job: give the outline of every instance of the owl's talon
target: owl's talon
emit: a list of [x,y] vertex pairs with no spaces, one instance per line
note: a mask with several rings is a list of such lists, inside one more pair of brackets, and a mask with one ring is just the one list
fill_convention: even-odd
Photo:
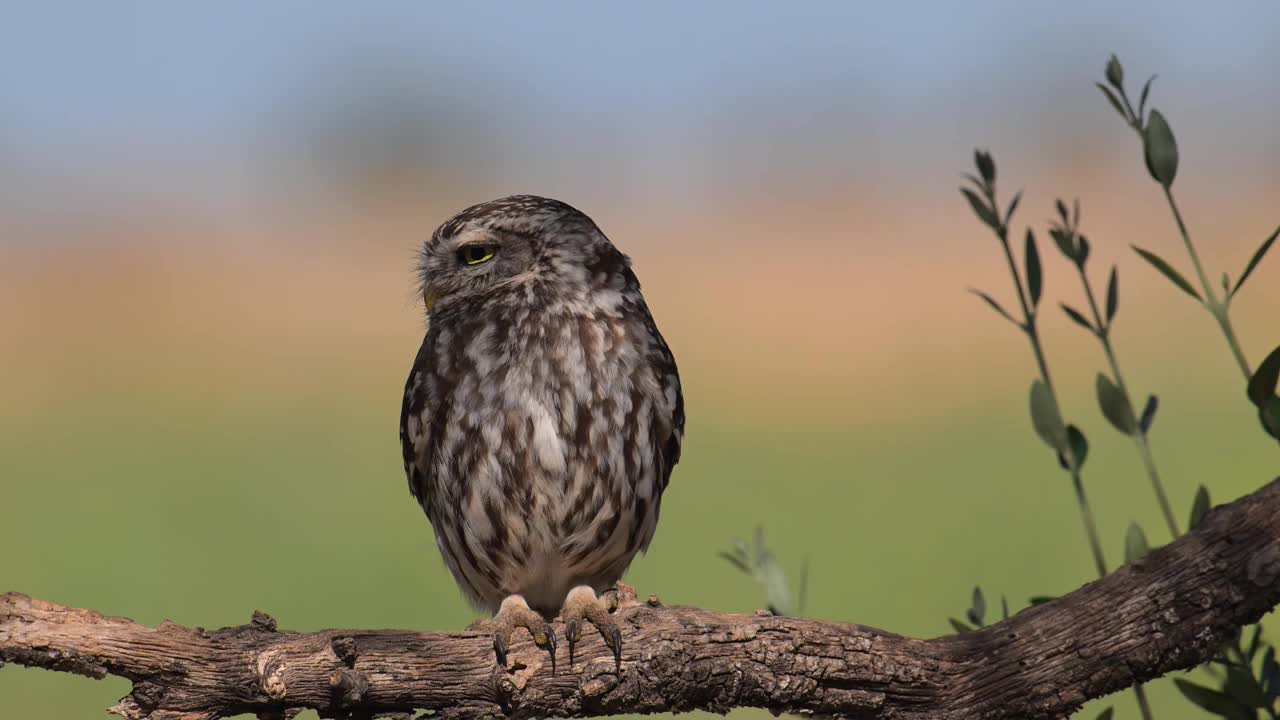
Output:
[[566,637],[568,641],[571,668],[574,662],[576,642],[582,637],[582,621],[589,623],[600,632],[606,645],[612,652],[616,667],[620,672],[622,639],[620,627],[607,610],[604,601],[588,586],[580,586],[570,590],[561,612],[566,624]]
[[496,615],[491,619],[480,620],[474,623],[470,629],[493,632],[493,644],[497,664],[503,668],[507,667],[509,643],[516,628],[523,628],[529,631],[535,645],[549,651],[553,673],[555,669],[556,638],[552,628],[541,615],[529,608],[525,600],[519,595],[512,595],[504,599]]

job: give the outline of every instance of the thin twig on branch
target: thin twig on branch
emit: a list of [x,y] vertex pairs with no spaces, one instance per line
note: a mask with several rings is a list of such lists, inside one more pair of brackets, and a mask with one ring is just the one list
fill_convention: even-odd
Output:
[[418,709],[440,718],[508,718],[603,715],[743,707],[868,718],[1059,718],[1086,701],[1206,660],[1235,629],[1258,619],[1280,600],[1280,486],[1280,479],[1231,504],[1215,509],[1195,532],[1077,591],[972,634],[920,641],[861,626],[768,615],[743,616],[641,601],[624,592],[617,615],[625,634],[621,672],[598,636],[585,639],[571,668],[563,642],[554,670],[549,657],[524,638],[512,644],[508,669],[497,668],[490,637],[484,634],[349,630],[298,633],[279,631],[271,617],[257,612],[249,625],[207,631],[166,622],[156,628],[12,594],[0,595],[0,661],[98,677],[113,674],[133,681],[133,691],[112,711],[131,720],[201,720],[241,713],[284,719],[307,707],[331,717],[411,716]]

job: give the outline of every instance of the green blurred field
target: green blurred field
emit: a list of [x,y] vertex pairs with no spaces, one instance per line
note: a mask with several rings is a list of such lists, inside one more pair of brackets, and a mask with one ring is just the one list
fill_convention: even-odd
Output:
[[[154,220],[114,241],[11,254],[0,266],[0,474],[0,588],[156,624],[162,620],[212,627],[244,623],[255,608],[270,612],[289,630],[341,627],[461,628],[473,619],[438,557],[426,519],[406,492],[396,428],[403,380],[421,337],[421,316],[410,291],[409,250],[440,209],[415,208],[378,224],[322,218],[260,229],[274,241],[263,249],[211,232],[175,247],[166,240],[181,233]],[[634,259],[656,317],[680,360],[689,413],[686,449],[666,497],[653,551],[635,564],[627,580],[667,601],[744,612],[764,605],[763,592],[715,554],[763,524],[770,545],[793,573],[810,558],[809,614],[925,637],[946,633],[980,583],[995,608],[1002,593],[1016,610],[1032,595],[1063,593],[1090,579],[1092,568],[1067,478],[1029,428],[1026,393],[1034,371],[1024,340],[963,289],[971,284],[1008,297],[994,243],[966,224],[966,238],[922,249],[889,241],[844,243],[849,216],[835,203],[821,212],[772,208],[653,220],[606,207],[600,222]],[[1185,517],[1196,484],[1206,482],[1219,502],[1236,497],[1275,477],[1280,464],[1243,398],[1242,383],[1211,322],[1175,291],[1109,243],[1098,241],[1094,268],[1121,263],[1121,310],[1115,337],[1134,392],[1161,394],[1153,447],[1180,516]],[[1052,307],[1079,294],[1061,259],[1047,254],[1046,342],[1067,418],[1082,425],[1093,444],[1085,475],[1112,566],[1119,562],[1125,526],[1135,519],[1160,543],[1163,528],[1135,451],[1105,424],[1093,400],[1093,376],[1103,364],[1099,350]],[[34,720],[94,716],[126,693],[128,685],[7,667],[0,671],[0,716]],[[1254,362],[1276,338],[1275,266],[1267,266],[1239,301],[1237,326]],[[967,219],[958,204],[899,228],[892,207],[858,216],[857,237],[940,237]],[[1145,221],[1145,243],[1168,252],[1167,218],[1103,206],[1097,224],[1121,232]],[[769,239],[783,227],[803,227],[821,261],[777,249]],[[1151,689],[1161,719],[1196,716],[1165,680]],[[1239,267],[1252,245],[1210,245],[1214,263]],[[1256,214],[1215,230],[1232,238],[1263,222]],[[1137,714],[1127,693],[1114,698],[1124,718]]]
[[[286,342],[270,339],[211,357],[178,346],[150,350],[154,365],[131,368],[96,367],[92,344],[69,357],[38,344],[10,345],[9,397],[0,420],[0,521],[7,539],[0,560],[0,588],[158,624],[163,619],[211,627],[246,622],[254,608],[269,611],[287,628],[386,627],[457,629],[473,619],[436,554],[427,523],[405,489],[395,434],[402,372],[418,341],[411,307],[404,307],[404,333],[362,355],[359,346],[311,359],[270,355]],[[628,577],[642,593],[657,592],[667,601],[745,612],[764,604],[760,590],[714,554],[763,523],[770,544],[793,571],[806,556],[812,565],[807,614],[929,637],[947,632],[946,616],[961,614],[975,582],[1019,608],[1029,595],[1065,593],[1090,577],[1091,567],[1066,479],[1027,427],[1024,394],[1031,371],[1019,339],[971,304],[960,305],[996,360],[984,370],[980,356],[944,355],[949,339],[914,334],[923,349],[893,383],[873,388],[853,377],[839,389],[798,381],[789,406],[786,385],[758,397],[718,377],[717,363],[735,363],[694,339],[696,327],[674,321],[673,344],[685,353],[690,416],[686,453],[667,495],[657,541]],[[1276,453],[1257,429],[1208,323],[1190,322],[1186,333],[1205,349],[1171,357],[1154,345],[1133,351],[1135,385],[1160,388],[1163,402],[1153,442],[1179,513],[1185,515],[1196,482],[1207,482],[1218,500],[1236,497],[1275,475]],[[1098,358],[1058,322],[1049,341],[1063,359],[1059,380],[1070,418],[1080,418],[1094,444],[1086,475],[1113,565],[1120,557],[1124,526],[1136,518],[1157,542],[1165,539],[1135,452],[1105,426],[1092,404],[1090,379]],[[128,690],[120,679],[102,682],[9,667],[0,672],[0,716],[35,719],[95,716]],[[1192,716],[1166,680],[1151,691],[1162,718]],[[970,382],[937,381],[942,363],[973,363]],[[48,381],[18,390],[14,377]],[[861,354],[824,358],[856,366]],[[1130,717],[1130,695],[1114,699]]]

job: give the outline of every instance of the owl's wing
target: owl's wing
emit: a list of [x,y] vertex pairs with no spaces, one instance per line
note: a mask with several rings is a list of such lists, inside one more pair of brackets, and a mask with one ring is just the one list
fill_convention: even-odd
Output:
[[664,413],[655,413],[655,432],[658,442],[659,456],[656,460],[656,465],[660,470],[662,481],[661,489],[665,490],[673,470],[680,458],[685,422],[683,395],[674,356],[660,333],[646,306],[644,313],[648,332],[653,341],[650,360],[663,395]]
[[662,458],[664,462],[663,466],[662,487],[664,491],[668,484],[673,469],[680,459],[685,420],[683,398],[678,375],[672,362],[670,375],[664,378],[665,390],[669,396],[674,394],[674,404],[672,418],[672,431],[665,445]]
[[431,485],[429,475],[433,466],[434,449],[438,443],[433,435],[432,408],[428,407],[434,377],[426,363],[430,353],[428,336],[420,348],[406,382],[402,404],[399,433],[405,470],[410,492],[426,511],[429,505]]

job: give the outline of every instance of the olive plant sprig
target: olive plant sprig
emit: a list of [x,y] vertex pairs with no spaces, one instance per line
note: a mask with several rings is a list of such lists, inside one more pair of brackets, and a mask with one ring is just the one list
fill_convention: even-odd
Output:
[[[1107,574],[1107,567],[1095,521],[1082,478],[1082,469],[1089,447],[1086,437],[1076,425],[1065,423],[1051,378],[1037,323],[1043,289],[1043,270],[1034,232],[1029,227],[1025,234],[1023,260],[1025,278],[1020,272],[1009,241],[1010,224],[1022,195],[1017,192],[1003,212],[997,199],[995,162],[989,152],[976,150],[974,156],[977,175],[965,174],[972,187],[962,187],[961,191],[975,214],[996,235],[1007,263],[1018,298],[1021,320],[1016,319],[988,294],[975,289],[970,290],[1027,336],[1041,376],[1031,384],[1030,409],[1034,431],[1056,452],[1059,465],[1070,474],[1079,510],[1099,578]],[[1142,717],[1146,720],[1153,718],[1143,687],[1134,685],[1134,691]],[[1082,236],[1075,250],[1085,258],[1088,253],[1087,243]]]
[[1149,394],[1141,414],[1137,412],[1121,372],[1112,341],[1111,330],[1119,309],[1118,271],[1115,265],[1110,269],[1106,289],[1105,304],[1101,311],[1085,266],[1089,257],[1089,242],[1079,231],[1080,213],[1078,199],[1073,205],[1073,211],[1069,213],[1066,205],[1060,198],[1056,203],[1058,217],[1051,222],[1050,234],[1061,253],[1075,266],[1088,304],[1089,316],[1064,303],[1060,305],[1068,318],[1094,335],[1101,345],[1111,370],[1111,376],[1101,372],[1096,375],[1095,388],[1098,402],[1103,414],[1115,429],[1134,439],[1172,539],[1178,537],[1179,532],[1172,508],[1155,463],[1148,437],[1158,406],[1158,398]]
[[[1166,118],[1157,110],[1145,111],[1154,76],[1147,80],[1141,91],[1137,111],[1133,109],[1124,85],[1124,68],[1114,54],[1105,67],[1106,84],[1095,83],[1119,115],[1140,138],[1148,173],[1161,187],[1200,284],[1200,292],[1162,257],[1135,245],[1133,250],[1181,290],[1196,299],[1215,319],[1247,383],[1246,395],[1257,408],[1264,431],[1280,441],[1280,346],[1273,350],[1253,373],[1250,369],[1229,316],[1231,303],[1280,235],[1280,226],[1265,239],[1251,257],[1233,285],[1227,272],[1222,275],[1220,299],[1211,286],[1172,191],[1179,160],[1176,140]],[[1213,662],[1226,668],[1226,674],[1217,690],[1179,678],[1174,682],[1188,700],[1208,711],[1224,717],[1255,717],[1260,709],[1273,719],[1280,719],[1280,670],[1274,647],[1262,639],[1262,623],[1256,624],[1247,647],[1242,643],[1243,632],[1224,646]],[[1210,505],[1207,491],[1203,485],[1197,490],[1188,529],[1196,527]],[[1146,553],[1145,539],[1135,524],[1126,540],[1126,555]]]
[[1064,422],[1048,366],[1037,324],[1043,289],[1043,272],[1034,232],[1029,228],[1025,232],[1023,263],[1024,273],[1020,273],[1009,240],[1010,223],[1021,198],[1021,192],[1017,193],[1003,211],[997,200],[995,163],[990,153],[979,150],[973,154],[978,175],[965,174],[972,187],[962,187],[961,191],[976,215],[996,236],[1008,265],[1018,300],[1021,319],[1016,319],[988,294],[976,289],[970,290],[1024,333],[1029,342],[1039,370],[1039,378],[1032,382],[1030,392],[1030,407],[1034,431],[1056,452],[1060,466],[1070,474],[1096,569],[1100,577],[1107,573],[1107,566],[1082,477],[1082,468],[1088,453],[1087,439],[1079,427]]
[[1230,318],[1231,303],[1280,235],[1279,226],[1262,242],[1233,284],[1228,273],[1222,275],[1221,296],[1215,291],[1188,231],[1172,189],[1179,165],[1178,147],[1172,130],[1163,114],[1154,108],[1147,112],[1146,107],[1154,75],[1144,83],[1135,112],[1125,87],[1123,66],[1113,54],[1105,67],[1106,84],[1096,83],[1110,104],[1142,141],[1145,164],[1151,177],[1160,185],[1200,285],[1199,291],[1168,262],[1151,251],[1135,246],[1134,250],[1177,287],[1198,301],[1217,323],[1248,385],[1248,398],[1258,409],[1260,421],[1268,434],[1280,441],[1280,396],[1275,392],[1280,378],[1280,347],[1276,348],[1255,373],[1250,368]]
[[[1200,285],[1198,289],[1162,257],[1135,245],[1135,252],[1181,290],[1196,299],[1216,321],[1247,383],[1246,393],[1267,433],[1280,440],[1280,346],[1273,350],[1252,372],[1229,316],[1232,301],[1280,235],[1279,227],[1258,247],[1234,283],[1223,273],[1220,296],[1210,283],[1171,189],[1178,169],[1177,145],[1167,119],[1157,110],[1146,110],[1154,75],[1143,85],[1135,108],[1124,86],[1124,69],[1113,54],[1105,69],[1105,83],[1096,83],[1112,107],[1139,136],[1148,173],[1161,187]],[[1041,374],[1031,387],[1032,421],[1038,435],[1056,450],[1060,464],[1071,473],[1086,530],[1100,575],[1107,571],[1079,472],[1089,447],[1078,427],[1063,423],[1036,324],[1043,287],[1043,273],[1034,234],[1027,230],[1023,258],[1025,282],[1010,246],[1010,224],[1020,198],[1019,192],[1003,211],[996,198],[994,162],[988,152],[975,152],[976,175],[966,175],[971,186],[960,188],[976,216],[997,235],[1014,281],[1021,318],[1005,310],[990,294],[971,290],[1028,337]],[[1079,230],[1079,202],[1069,211],[1060,199],[1056,205],[1058,219],[1051,223],[1050,234],[1060,251],[1076,266],[1088,305],[1088,315],[1064,303],[1062,309],[1072,321],[1089,330],[1101,343],[1112,373],[1098,375],[1095,387],[1103,414],[1114,427],[1135,439],[1171,536],[1180,534],[1150,450],[1148,437],[1158,406],[1157,397],[1149,395],[1141,413],[1137,412],[1122,376],[1110,336],[1119,302],[1118,273],[1113,266],[1107,281],[1105,304],[1100,304],[1085,269],[1091,246]],[[1255,718],[1261,713],[1274,720],[1280,720],[1280,668],[1275,647],[1265,639],[1262,625],[1255,625],[1246,644],[1243,629],[1204,668],[1220,682],[1216,689],[1178,677],[1174,682],[1184,697],[1204,710],[1225,718]],[[952,628],[963,633],[984,625],[986,604],[980,589],[976,588],[964,622],[951,617]],[[1132,564],[1150,551],[1147,539],[1139,525],[1130,523],[1125,536],[1125,561]],[[1187,527],[1189,532],[1198,526],[1210,509],[1208,490],[1202,485],[1197,489]],[[1149,719],[1152,714],[1141,686],[1134,687],[1141,715]],[[1112,718],[1109,707],[1098,718]],[[1007,617],[1008,607],[1002,596],[1002,609]],[[1047,598],[1031,598],[1033,605]]]

